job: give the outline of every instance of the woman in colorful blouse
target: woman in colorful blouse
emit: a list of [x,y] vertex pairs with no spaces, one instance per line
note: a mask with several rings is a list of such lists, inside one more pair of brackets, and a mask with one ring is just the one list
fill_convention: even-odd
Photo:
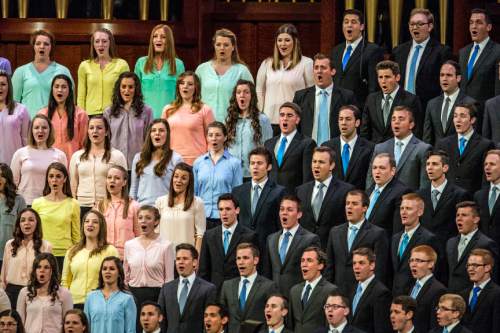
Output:
[[86,135],[88,123],[88,116],[84,110],[75,105],[74,100],[74,96],[72,84],[69,77],[63,74],[59,74],[52,79],[51,93],[49,98],[48,107],[38,112],[48,117],[51,121],[54,131],[54,135],[55,139],[54,146],[65,153],[69,162],[73,153],[82,148]]
[[176,58],[175,45],[172,30],[167,25],[161,24],[154,27],[151,33],[148,51],[148,55],[138,59],[135,66],[135,72],[138,76],[141,82],[145,103],[152,107],[154,118],[159,118],[165,105],[170,103],[174,100],[176,80],[179,74],[184,72],[185,68],[182,60]]
[[116,49],[114,37],[111,31],[105,28],[99,28],[91,35],[90,55],[89,59],[82,62],[78,69],[78,93],[77,104],[90,115],[101,114],[104,112],[105,108],[111,105],[112,93],[115,82],[120,74],[130,70],[126,61],[118,57]]

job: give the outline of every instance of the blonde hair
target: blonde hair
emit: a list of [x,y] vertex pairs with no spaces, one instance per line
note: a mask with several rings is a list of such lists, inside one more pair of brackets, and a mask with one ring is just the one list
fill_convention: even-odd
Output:
[[168,25],[163,24],[159,24],[154,27],[151,32],[150,37],[147,59],[144,65],[144,72],[148,73],[152,72],[154,64],[154,60],[155,52],[153,42],[153,36],[156,31],[162,29],[166,36],[166,43],[164,51],[161,53],[161,57],[165,64],[167,60],[169,68],[169,75],[175,75],[177,71],[176,64],[176,56],[174,40],[173,33],[171,29]]
[[280,61],[282,57],[277,45],[277,39],[280,34],[285,33],[291,36],[293,41],[293,47],[290,65],[286,70],[290,70],[293,68],[301,61],[302,55],[300,44],[298,37],[298,32],[296,27],[292,24],[284,24],[278,28],[275,34],[274,47],[272,62],[272,69],[276,71],[280,69]]

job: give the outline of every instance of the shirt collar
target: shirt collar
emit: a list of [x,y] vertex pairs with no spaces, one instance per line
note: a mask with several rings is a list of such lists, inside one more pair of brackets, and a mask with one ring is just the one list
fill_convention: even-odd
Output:
[[331,324],[329,324],[329,329],[331,330],[335,329],[340,333],[342,333],[348,322],[347,323],[347,319],[344,318],[344,320],[341,324],[336,327],[335,327]]
[[363,38],[361,35],[360,37],[351,43],[346,41],[346,47],[350,45],[351,45],[352,49],[351,56],[353,51],[354,53],[354,51],[361,42],[363,39]]
[[492,187],[496,187],[497,189],[497,193],[499,189],[500,191],[500,182],[499,184],[495,184],[491,182],[490,183],[490,191],[494,188]]
[[328,94],[329,97],[331,97],[333,88],[333,81],[328,87],[324,88],[325,89],[318,87],[316,84],[315,88],[315,92],[316,96],[320,96],[319,95],[322,90],[325,90]]
[[403,143],[403,147],[406,147],[409,143],[411,140],[413,136],[413,133],[410,133],[408,136],[403,139],[399,139],[395,137],[394,136],[395,144],[399,141]]
[[374,280],[375,276],[375,274],[371,274],[373,275],[367,279],[363,282],[360,282],[360,283],[362,287],[363,293],[364,293],[369,284]]
[[374,191],[378,189],[380,192],[381,194],[382,192],[385,188],[392,180],[394,178],[392,178],[388,181],[384,184],[385,185],[380,186],[376,184],[375,183]]
[[469,242],[471,239],[475,234],[478,230],[478,228],[476,228],[476,229],[467,234],[461,234],[460,239],[464,238],[465,236]]
[[282,235],[287,231],[289,231],[291,234],[292,238],[293,238],[298,229],[300,225],[298,222],[297,225],[296,225],[290,229],[283,229],[282,231]]
[[285,135],[282,133],[281,132],[279,141],[280,143],[284,136],[285,137],[287,138],[287,144],[291,143],[291,142],[296,134],[297,133],[297,129],[294,130],[294,131],[287,135]]
[[423,287],[427,281],[433,277],[433,273],[431,273],[427,275],[422,278],[417,280],[417,282],[421,285],[419,286]]
[[482,289],[480,290],[483,290],[487,284],[491,281],[491,278],[483,282],[478,285],[474,284],[474,287],[478,286]]
[[[326,189],[328,189],[329,186],[333,177],[332,176],[331,174],[328,178],[321,182],[323,184],[324,184]],[[315,180],[315,187],[317,187],[320,183],[319,181]]]
[[182,283],[182,280],[186,278],[187,278],[190,286],[192,286],[196,277],[196,275],[194,271],[192,274],[187,277],[185,277],[179,276],[179,285],[183,284]]
[[459,134],[458,135],[458,140],[460,140],[460,138],[464,137],[469,143],[470,139],[474,132],[474,130],[471,126],[471,130],[467,133],[465,135]]
[[[231,156],[228,150],[226,149],[224,149],[224,151],[222,155],[222,158],[229,159]],[[208,152],[204,155],[204,159],[210,159],[210,152]]]
[[355,227],[359,230],[358,231],[362,228],[362,226],[365,221],[365,219],[364,219],[359,222],[355,223],[348,222],[348,226],[350,230],[351,227]]
[[474,42],[474,48],[477,45],[481,46],[480,47],[480,51],[484,50],[484,47],[485,49],[487,43],[489,42],[490,38],[489,36],[485,38],[482,42],[478,43]]
[[311,282],[305,281],[305,286],[309,285],[307,284],[311,285],[311,292],[312,292],[321,279],[322,277],[321,273],[316,279]]
[[445,186],[446,188],[447,182],[448,182],[446,178],[445,178],[443,183],[437,187],[434,187],[431,182],[431,194],[433,190],[438,190],[440,195],[441,194],[442,194],[444,190]]
[[408,234],[409,238],[411,239],[411,238],[415,232],[420,226],[420,224],[419,222],[416,226],[408,231],[403,231],[403,235],[404,233]]
[[[393,92],[389,93],[389,94],[391,97],[391,101],[394,102],[396,96],[400,88],[399,84],[397,84],[396,87]],[[385,98],[386,96],[387,95],[383,93],[383,97]]]
[[418,43],[414,40],[412,40],[412,48],[414,48],[418,45],[420,45],[422,48],[422,50],[425,49],[425,48],[428,43],[430,39],[430,35],[427,39],[420,43]]
[[452,332],[452,331],[455,327],[456,326],[461,322],[459,320],[445,327],[447,328],[448,332]]
[[[160,333],[161,331],[161,327],[159,328],[152,333]],[[144,329],[142,332],[145,333]]]
[[340,137],[341,147],[341,151],[346,143],[349,145],[351,154],[357,141],[358,136],[357,134],[348,142],[344,141],[344,140],[341,135]]
[[268,328],[268,333],[270,333],[274,331],[276,333],[281,333],[284,329],[284,324],[281,325],[281,326],[275,329],[273,329],[269,327]]
[[453,105],[460,92],[460,88],[458,87],[455,92],[451,93],[453,94],[447,95],[447,94],[443,92],[444,96],[445,99],[447,97],[450,98],[450,101],[452,105]]
[[238,224],[238,223],[237,219],[234,224],[231,227],[227,228],[222,224],[221,225],[222,229],[222,233],[223,235],[225,230],[229,230],[230,232],[231,237],[233,235],[236,228]]
[[243,279],[247,279],[250,283],[252,286],[253,284],[254,283],[257,276],[257,271],[255,271],[255,272],[247,277],[240,276],[240,284]]
[[268,178],[267,176],[264,180],[259,183],[254,182],[254,180],[251,181],[252,189],[257,185],[259,186],[261,190],[264,188],[268,180]]

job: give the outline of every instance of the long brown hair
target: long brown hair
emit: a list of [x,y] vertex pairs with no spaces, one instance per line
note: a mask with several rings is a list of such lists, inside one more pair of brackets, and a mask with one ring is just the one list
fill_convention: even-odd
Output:
[[216,55],[215,52],[215,45],[217,37],[224,37],[229,38],[234,49],[231,56],[231,60],[233,64],[246,64],[240,59],[237,44],[237,40],[236,35],[232,31],[228,29],[223,28],[216,31],[212,39],[212,42],[214,46],[214,55],[213,59],[215,60]]
[[49,194],[50,194],[51,190],[48,180],[48,176],[51,169],[54,169],[62,173],[65,178],[66,178],[62,191],[67,197],[71,198],[72,194],[69,175],[67,169],[65,165],[59,162],[52,162],[48,167],[46,171],[45,180],[45,185],[43,191],[43,195],[45,196]]
[[37,211],[31,208],[26,208],[21,210],[18,215],[15,224],[13,235],[13,240],[11,244],[12,247],[11,252],[14,258],[17,254],[17,249],[21,246],[24,235],[22,231],[20,226],[21,220],[22,215],[27,212],[31,212],[34,216],[36,221],[36,225],[35,229],[33,233],[33,247],[35,254],[40,254],[40,249],[43,243],[43,237],[42,224],[41,219]]
[[187,185],[184,204],[183,210],[186,211],[191,207],[194,201],[194,175],[191,166],[184,162],[180,162],[174,168],[170,182],[169,194],[168,199],[168,206],[173,208],[174,204],[174,200],[179,194],[174,191],[174,176],[176,171],[181,170],[187,172],[189,175],[189,181]]
[[51,46],[51,50],[49,54],[49,59],[53,59],[55,48],[56,43],[55,36],[48,30],[42,29],[41,29],[34,31],[30,36],[30,44],[32,47],[33,55],[34,53],[34,47],[38,36],[44,36],[49,38],[50,40]]
[[5,183],[3,193],[5,197],[5,202],[7,207],[6,212],[9,213],[11,212],[15,205],[15,201],[17,194],[17,187],[14,182],[13,175],[12,171],[8,165],[4,163],[0,163],[0,177],[3,177],[5,179]]
[[201,100],[201,83],[199,77],[192,71],[187,71],[180,74],[176,82],[175,99],[167,110],[167,118],[171,116],[182,106],[183,102],[180,92],[180,85],[186,77],[191,76],[193,77],[195,89],[192,99],[191,108],[191,112],[195,113],[202,109],[203,103]]
[[292,52],[290,65],[286,70],[290,70],[297,65],[300,61],[302,57],[300,42],[298,38],[298,32],[296,27],[292,24],[285,24],[280,26],[276,32],[275,35],[272,67],[275,71],[280,69],[280,61],[282,57],[277,45],[277,39],[280,34],[285,33],[291,36],[293,40],[293,48]]
[[51,279],[50,277],[48,292],[51,297],[51,301],[53,304],[58,297],[57,293],[59,289],[60,279],[59,280],[58,267],[57,262],[53,254],[49,253],[38,253],[33,262],[32,270],[30,275],[30,279],[27,287],[28,291],[28,297],[29,301],[33,301],[33,300],[37,295],[37,289],[41,286],[36,276],[36,270],[38,266],[43,260],[47,260],[51,268]]
[[125,284],[125,276],[123,267],[122,262],[119,257],[113,256],[109,256],[105,258],[104,258],[101,264],[99,272],[98,285],[98,289],[103,289],[104,287],[104,280],[102,276],[102,272],[103,268],[105,262],[109,261],[113,261],[115,264],[117,268],[118,272],[118,278],[117,285],[119,290],[121,291],[125,291],[125,293],[128,289],[126,285]]
[[0,77],[5,77],[7,81],[8,91],[6,97],[5,103],[8,111],[8,115],[12,115],[16,106],[16,103],[13,98],[13,88],[11,78],[9,74],[5,71],[4,70],[0,70]]
[[[131,199],[129,195],[126,183],[122,188],[121,193],[121,197],[124,202],[123,212],[122,216],[125,220],[128,216],[128,210],[130,205]],[[100,212],[104,213],[108,208],[111,202],[111,195],[106,184],[106,198],[98,202],[97,207]],[[113,165],[109,167],[108,172],[112,169],[116,169],[120,171],[125,181],[128,182],[128,171],[120,165]]]
[[90,252],[89,257],[97,255],[103,251],[108,247],[107,236],[107,231],[106,222],[104,217],[98,210],[92,209],[83,216],[82,221],[83,221],[80,225],[80,230],[81,238],[79,242],[71,247],[68,254],[67,259],[71,261],[72,259],[78,252],[86,247],[86,237],[84,231],[84,222],[88,215],[93,214],[98,217],[99,226],[99,230],[97,238],[97,247]]
[[109,41],[109,54],[110,58],[115,59],[113,58],[118,58],[118,54],[117,53],[115,40],[113,34],[109,29],[103,28],[102,27],[97,29],[92,33],[90,41],[90,55],[89,60],[91,61],[97,58],[98,56],[96,51],[95,50],[94,45],[95,33],[100,32],[107,34]]
[[167,25],[163,24],[159,24],[154,27],[151,32],[150,37],[147,59],[144,65],[144,72],[149,73],[153,71],[154,65],[154,60],[155,52],[153,42],[153,37],[155,32],[162,28],[166,36],[166,43],[164,51],[161,54],[164,66],[166,62],[168,62],[169,70],[169,75],[175,75],[177,71],[176,64],[176,56],[174,39],[172,29]]
[[76,110],[74,99],[73,85],[70,78],[64,74],[57,74],[53,79],[51,84],[51,88],[48,103],[48,111],[47,116],[51,121],[53,116],[56,111],[58,104],[55,99],[53,92],[54,85],[56,80],[61,79],[65,81],[68,86],[68,96],[64,102],[65,108],[67,115],[67,127],[68,137],[71,141],[74,137],[75,123],[74,119]]
[[[102,161],[109,162],[111,155],[111,136],[110,127],[108,122],[106,118],[102,115],[96,115],[89,119],[88,125],[90,125],[90,121],[97,119],[99,119],[103,121],[105,127],[106,133],[104,142],[105,152],[102,158]],[[83,153],[80,157],[80,161],[84,161],[88,159],[88,158],[92,144],[87,131],[87,134],[84,142]]]
[[126,78],[130,78],[134,80],[134,94],[131,106],[134,112],[134,117],[139,117],[143,113],[144,107],[143,96],[141,87],[141,83],[137,75],[133,72],[122,72],[119,76],[115,83],[113,90],[112,99],[112,104],[110,108],[111,117],[119,117],[120,113],[122,112],[120,108],[125,105],[125,103],[122,97],[120,92],[120,88],[122,80]]
[[172,157],[173,152],[170,146],[170,128],[168,122],[164,119],[154,119],[148,129],[145,141],[141,151],[139,160],[136,166],[136,172],[138,176],[142,175],[146,166],[150,164],[152,160],[152,156],[155,149],[151,137],[151,132],[153,125],[161,123],[165,126],[166,130],[166,140],[164,145],[160,148],[157,148],[162,150],[162,156],[159,162],[154,166],[154,174],[161,178],[164,174],[168,164]]

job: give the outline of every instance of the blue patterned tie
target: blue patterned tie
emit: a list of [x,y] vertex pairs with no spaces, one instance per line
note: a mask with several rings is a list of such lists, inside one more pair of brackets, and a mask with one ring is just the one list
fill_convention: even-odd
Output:
[[345,71],[345,69],[350,58],[352,51],[352,45],[348,45],[346,49],[346,51],[342,60],[342,70]]
[[402,259],[404,252],[409,242],[409,235],[405,232],[403,235],[403,237],[399,248],[398,255],[400,260]]
[[318,118],[317,131],[317,144],[318,146],[325,141],[329,140],[329,122],[328,115],[329,111],[328,102],[328,92],[325,90],[320,90],[320,101]]
[[412,57],[407,84],[407,91],[413,94],[415,94],[415,76],[417,68],[417,62],[419,55],[420,49],[423,47],[420,45],[416,45],[415,48],[414,53]]
[[288,231],[284,233],[284,237],[283,238],[282,243],[279,250],[280,259],[282,264],[284,263],[286,257],[287,249],[289,241],[290,235],[292,234]]
[[362,295],[362,291],[363,291],[361,284],[362,283],[358,283],[358,287],[357,288],[356,293],[354,296],[352,304],[352,307],[353,315],[356,311],[356,309],[359,301]]
[[417,281],[411,293],[411,297],[414,299],[416,299],[421,288],[421,286],[419,282]]
[[380,195],[380,190],[378,189],[377,188],[374,192],[374,194],[371,200],[366,214],[366,217],[369,218],[372,211]]
[[230,231],[226,230],[224,232],[223,244],[224,250],[224,254],[227,254],[228,249],[229,245],[229,241]]
[[478,294],[481,289],[479,286],[477,286],[473,288],[473,291],[471,299],[469,305],[471,313],[474,309],[477,303],[478,299]]
[[183,287],[179,296],[179,306],[180,314],[182,314],[187,300],[188,293],[189,287],[188,288],[189,280],[186,278],[182,280],[183,286]]
[[308,283],[306,287],[301,302],[302,300],[302,305],[304,308],[308,301],[311,289],[311,285],[309,284]]
[[476,44],[473,51],[472,55],[467,65],[467,79],[470,80],[473,71],[474,65],[476,59],[480,48],[478,44]]
[[402,154],[402,150],[403,142],[399,141],[396,141],[395,143],[395,147],[394,154],[396,165],[398,165]]
[[356,237],[357,233],[359,229],[355,226],[351,226],[349,227],[350,233],[348,239],[348,251],[350,251],[353,243]]
[[281,140],[280,145],[278,149],[277,156],[277,162],[279,167],[281,167],[283,160],[283,159],[285,152],[287,142],[287,138],[285,137],[284,136]]
[[349,152],[350,148],[349,144],[345,143],[343,147],[342,154],[341,153],[343,172],[345,178],[347,172],[348,166],[349,164],[350,156]]
[[243,311],[245,306],[246,301],[247,289],[246,285],[250,282],[249,281],[248,279],[243,279],[242,284],[243,284],[241,290],[239,297],[239,302],[240,310]]
[[462,156],[465,149],[467,140],[466,141],[465,137],[461,137],[459,140],[459,150],[460,156]]

